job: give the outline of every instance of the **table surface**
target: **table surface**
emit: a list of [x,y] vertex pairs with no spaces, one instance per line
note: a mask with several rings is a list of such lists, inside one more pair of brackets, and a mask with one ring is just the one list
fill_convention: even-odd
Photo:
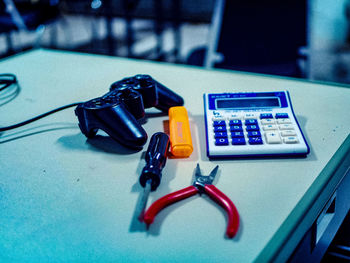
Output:
[[[208,70],[192,67],[111,57],[45,50],[36,50],[0,61],[0,72],[17,74],[21,90],[4,92],[0,97],[0,126],[6,126],[19,122],[60,106],[75,102],[85,101],[106,93],[110,84],[125,77],[141,73],[150,75],[185,98],[185,106],[189,112],[194,151],[188,159],[169,159],[163,171],[163,180],[157,191],[151,193],[148,205],[167,193],[190,186],[195,166],[198,162],[205,174],[219,164],[219,177],[215,183],[218,188],[233,200],[240,214],[241,223],[238,235],[233,239],[228,239],[224,236],[227,220],[225,212],[206,196],[195,196],[168,207],[159,214],[148,230],[136,218],[136,209],[143,188],[138,184],[138,177],[145,163],[143,158],[146,147],[141,151],[127,150],[103,134],[88,140],[79,130],[73,108],[65,110],[23,127],[0,134],[0,261],[33,262],[55,261],[74,262],[182,262],[192,261],[207,262],[241,262],[266,261],[273,258],[301,221],[313,199],[322,190],[332,174],[323,170],[328,163],[337,166],[350,147],[348,135],[350,130],[350,88],[283,78],[219,70]],[[202,94],[206,92],[255,91],[274,91],[289,90],[296,116],[312,151],[307,158],[208,160],[206,152]],[[168,116],[160,115],[156,109],[149,109],[147,123],[143,126],[149,135],[163,130]]]

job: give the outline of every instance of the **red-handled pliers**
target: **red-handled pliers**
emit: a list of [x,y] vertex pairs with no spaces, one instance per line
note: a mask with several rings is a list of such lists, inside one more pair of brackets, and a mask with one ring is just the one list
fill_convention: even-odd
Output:
[[168,194],[154,202],[144,214],[144,222],[148,225],[152,224],[156,215],[164,208],[178,201],[185,199],[198,193],[200,194],[205,193],[212,199],[220,205],[225,209],[228,215],[228,222],[226,231],[226,235],[230,238],[233,238],[237,232],[239,227],[239,215],[237,210],[234,204],[228,197],[212,184],[213,180],[214,180],[218,170],[218,165],[213,169],[209,176],[204,176],[201,174],[199,164],[197,164],[194,183],[190,186],[178,191]]

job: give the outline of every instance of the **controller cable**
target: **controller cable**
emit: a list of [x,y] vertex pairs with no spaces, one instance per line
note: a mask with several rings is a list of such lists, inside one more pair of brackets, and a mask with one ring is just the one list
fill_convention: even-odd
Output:
[[[0,132],[9,130],[17,128],[25,125],[40,119],[57,112],[68,108],[76,106],[80,104],[80,102],[78,103],[74,103],[63,106],[60,107],[47,112],[22,122],[12,125],[5,127],[0,127]],[[0,92],[1,92],[13,85],[17,85],[18,81],[15,75],[13,74],[5,73],[7,74],[0,74]]]

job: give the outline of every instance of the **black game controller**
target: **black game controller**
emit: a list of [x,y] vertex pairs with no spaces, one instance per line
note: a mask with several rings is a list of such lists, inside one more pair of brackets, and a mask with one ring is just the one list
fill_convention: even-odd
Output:
[[75,112],[79,121],[79,126],[83,134],[89,138],[94,137],[99,129],[103,130],[114,139],[125,146],[132,148],[140,148],[147,142],[147,134],[138,121],[145,116],[145,108],[155,107],[167,114],[169,108],[175,106],[182,106],[184,103],[183,98],[161,84],[148,75],[136,75],[136,76],[123,79],[112,84],[109,92],[102,96],[80,104],[76,107]]

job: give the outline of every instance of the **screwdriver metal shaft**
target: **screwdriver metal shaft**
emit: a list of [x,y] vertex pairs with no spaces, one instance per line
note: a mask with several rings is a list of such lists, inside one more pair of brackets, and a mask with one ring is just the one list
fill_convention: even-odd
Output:
[[151,189],[151,179],[147,180],[142,195],[139,205],[139,218],[138,216],[139,221],[143,221],[143,219],[144,215],[148,200]]

